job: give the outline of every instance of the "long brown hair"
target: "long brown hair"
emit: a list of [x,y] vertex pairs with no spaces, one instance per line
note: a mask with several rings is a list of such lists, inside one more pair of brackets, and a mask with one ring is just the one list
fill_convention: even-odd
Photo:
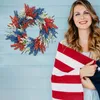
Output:
[[77,5],[82,5],[88,10],[90,14],[92,19],[92,23],[90,27],[91,28],[91,32],[89,37],[88,48],[89,46],[89,51],[91,52],[93,60],[94,59],[100,59],[100,29],[98,25],[99,25],[99,19],[95,11],[89,1],[85,0],[76,0],[72,5],[70,12],[70,14],[68,19],[68,23],[69,27],[68,25],[68,30],[65,34],[65,39],[68,41],[66,41],[69,47],[70,47],[79,52],[82,52],[82,48],[79,43],[78,29],[74,23],[73,17],[74,11],[74,7]]

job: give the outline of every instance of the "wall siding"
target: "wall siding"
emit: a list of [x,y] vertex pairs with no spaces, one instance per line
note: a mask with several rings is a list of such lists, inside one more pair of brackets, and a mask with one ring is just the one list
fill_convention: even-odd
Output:
[[[71,5],[75,0],[0,0],[0,100],[51,100],[51,86],[50,79],[51,75],[55,56],[58,42],[62,40],[64,35],[64,33],[67,29],[68,25],[67,24],[67,20],[69,13],[69,12]],[[55,22],[58,27],[58,31],[57,29],[58,34],[57,37],[56,42],[52,43],[49,44],[49,46],[44,54],[39,53],[37,56],[30,55],[26,54],[21,54],[21,52],[17,50],[18,51],[14,51],[13,48],[10,47],[11,42],[9,40],[7,41],[5,40],[5,36],[7,29],[7,24],[12,21],[10,21],[10,14],[11,16],[15,15],[13,13],[14,10],[20,11],[24,6],[24,3],[31,5],[29,6],[34,6],[42,8],[44,8],[47,13],[51,16],[55,15]],[[95,9],[98,15],[99,17],[100,15],[100,11],[99,13],[100,7],[100,0],[88,0],[91,2]],[[28,30],[27,30],[29,34],[27,35],[31,36],[36,37],[38,32],[38,27],[34,27]]]

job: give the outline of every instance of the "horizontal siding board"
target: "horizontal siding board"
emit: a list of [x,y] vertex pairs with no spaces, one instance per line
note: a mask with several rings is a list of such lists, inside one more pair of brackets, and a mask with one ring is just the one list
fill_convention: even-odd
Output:
[[[4,78],[9,80],[10,76],[12,80],[12,77],[14,79],[15,78],[19,79],[20,77],[24,79],[25,79],[26,76],[28,78],[29,77],[33,80],[37,78],[37,80],[41,78],[49,78],[50,77],[53,66],[53,64],[50,65],[35,65],[37,66],[30,65],[26,66],[28,65],[22,66],[24,65],[20,66],[22,65],[17,66],[19,65],[7,65],[2,67],[1,65],[0,68],[0,76],[1,78],[0,79],[2,80],[4,79],[1,79],[3,76]],[[50,79],[45,79],[48,80]]]
[[26,89],[34,88],[32,89],[42,89],[40,90],[45,89],[49,89],[50,87],[50,83],[49,78],[44,78],[38,77],[32,78],[34,77],[20,77],[22,76],[18,77],[14,77],[10,76],[12,77],[4,77],[2,78],[4,79],[0,78],[0,89],[7,89],[5,88],[9,89],[12,88],[17,89],[15,88],[20,89],[20,88],[23,89],[25,88]]
[[[67,17],[69,16],[69,12],[71,7],[71,5],[66,5],[64,6],[52,6],[54,7],[50,6],[38,6],[40,7],[36,6],[36,10],[38,8],[44,8],[44,10],[47,14],[48,13],[49,16],[53,16],[54,14],[55,18],[58,17],[62,17],[60,18]],[[19,12],[24,8],[24,4],[23,6],[19,6],[17,5],[15,6],[9,6],[8,5],[9,9],[6,9],[6,7],[0,6],[1,11],[0,12],[1,15],[0,18],[2,18],[2,16],[6,18],[8,18],[7,21],[9,18],[9,16],[14,16],[14,12],[13,14],[14,10],[17,10]],[[100,5],[94,5],[94,8],[99,15],[100,16],[99,10],[97,9],[100,9]]]
[[[54,7],[50,6],[38,6],[40,7],[36,6],[36,10],[38,8],[44,8],[44,11],[50,16],[56,15],[54,16],[57,17],[66,17],[64,16],[68,15],[70,7],[69,5],[65,6],[52,6]],[[1,11],[1,16],[4,16],[5,14],[6,17],[12,16],[15,14],[13,13],[15,9],[16,10],[19,12],[24,8],[24,4],[23,6],[17,6],[19,5],[15,6],[9,6],[9,9],[5,9],[7,8],[2,6],[0,8],[1,9],[0,13]],[[30,4],[29,6],[31,7]],[[5,13],[6,12],[8,13]],[[7,16],[7,15],[8,15],[9,16]]]
[[0,68],[0,89],[8,89],[12,88],[17,89],[30,89],[28,88],[41,89],[50,88],[50,81],[52,80],[50,80],[52,68],[51,66],[44,66],[46,67],[42,66],[41,67],[39,66],[32,66],[28,68],[28,66],[23,67],[21,66],[16,67],[12,66],[10,66],[6,67]]
[[[40,0],[33,0],[35,1],[31,0],[30,1],[29,3],[29,0],[22,0],[18,2],[19,1],[7,0],[9,1],[5,0],[1,0],[3,1],[0,1],[2,5],[22,5],[23,3],[27,3],[31,5],[33,4],[36,5],[56,5],[54,6],[59,5],[70,5],[76,0],[63,0],[63,1],[61,0],[57,1],[59,0],[54,0],[52,1],[48,0],[44,0],[38,1]],[[92,4],[96,5],[100,5],[99,3],[100,1],[98,0],[89,0]]]
[[51,91],[48,89],[36,89],[30,88],[32,89],[1,89],[0,92],[0,99],[3,100],[51,100]]
[[40,65],[51,65],[52,62],[53,64],[54,59],[54,55],[43,55],[45,56],[41,55],[38,55],[34,57],[33,55],[8,55],[10,56],[4,55],[0,55],[0,65],[16,65],[14,64],[19,65],[37,65],[35,64]]
[[48,0],[39,0],[41,1],[37,0],[32,1],[34,0],[30,0],[30,3],[29,0],[22,0],[19,2],[11,0],[5,1],[7,0],[3,0],[2,2],[1,0],[2,5],[20,5],[18,4],[22,5],[23,3],[27,3],[31,5],[33,4],[36,5],[59,5],[72,4],[72,2],[75,0],[69,0],[71,1],[67,0],[63,0],[63,2],[59,0],[60,1],[56,0],[52,1]]

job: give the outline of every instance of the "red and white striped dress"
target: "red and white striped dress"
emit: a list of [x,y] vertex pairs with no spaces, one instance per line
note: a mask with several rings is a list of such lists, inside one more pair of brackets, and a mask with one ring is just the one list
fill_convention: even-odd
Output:
[[85,56],[66,46],[66,43],[67,42],[63,41],[59,43],[56,56],[53,69],[51,80],[52,86],[52,100],[84,100],[83,85],[82,87],[80,76],[80,68],[81,68],[86,64],[91,61],[93,60]]

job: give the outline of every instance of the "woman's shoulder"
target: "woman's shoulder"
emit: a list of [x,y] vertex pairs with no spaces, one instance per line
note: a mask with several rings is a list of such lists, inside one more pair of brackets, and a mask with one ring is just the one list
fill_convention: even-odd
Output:
[[67,40],[65,39],[64,39],[59,42],[63,45],[68,46]]

